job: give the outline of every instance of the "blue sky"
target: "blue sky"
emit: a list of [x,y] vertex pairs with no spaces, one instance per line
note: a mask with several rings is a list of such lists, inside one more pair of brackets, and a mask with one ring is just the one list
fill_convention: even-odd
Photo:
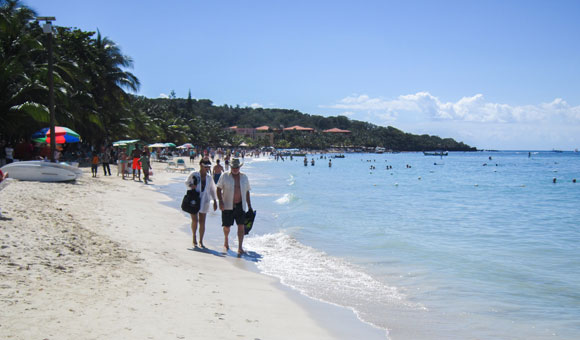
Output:
[[138,94],[153,98],[167,96],[173,89],[177,96],[185,98],[190,90],[194,98],[211,100],[216,104],[295,109],[305,113],[327,116],[345,115],[350,118],[398,128],[406,132],[450,137],[481,149],[554,149],[572,150],[580,146],[580,1],[389,1],[326,1],[222,0],[191,1],[107,0],[93,1],[71,0],[31,0],[23,2],[42,16],[56,16],[56,25],[99,31],[119,45],[124,53],[134,59],[133,72],[143,84]]

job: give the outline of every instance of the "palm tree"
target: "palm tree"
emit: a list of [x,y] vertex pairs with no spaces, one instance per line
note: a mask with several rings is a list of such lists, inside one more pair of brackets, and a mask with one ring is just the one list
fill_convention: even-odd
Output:
[[36,13],[27,7],[21,6],[18,0],[2,0],[0,8],[0,134],[6,136],[10,134],[17,136],[22,127],[37,121],[48,122],[48,109],[39,99],[39,93],[45,88],[42,69],[39,64],[42,60],[43,48],[38,38],[40,34],[38,24],[30,23],[36,17]]
[[92,93],[97,106],[96,108],[102,127],[104,134],[104,139],[109,139],[123,133],[123,130],[127,127],[123,119],[128,113],[129,96],[123,89],[135,91],[139,90],[140,83],[137,77],[123,69],[132,67],[133,63],[131,58],[122,54],[120,48],[112,41],[98,32],[96,38],[93,42],[92,51],[93,62],[91,66],[92,71],[91,75]]

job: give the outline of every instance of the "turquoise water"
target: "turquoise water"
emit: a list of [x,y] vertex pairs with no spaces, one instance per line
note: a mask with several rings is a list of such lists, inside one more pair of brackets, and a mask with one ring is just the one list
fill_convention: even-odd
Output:
[[525,152],[472,153],[451,153],[446,157],[425,156],[421,153],[381,154],[347,154],[345,159],[332,159],[333,166],[328,168],[328,160],[315,155],[317,165],[304,167],[302,158],[280,163],[268,158],[247,159],[243,169],[251,178],[253,207],[259,211],[254,227],[245,248],[260,255],[256,264],[259,270],[310,297],[352,309],[361,320],[383,329],[389,339],[580,339],[580,183],[572,183],[573,178],[580,180],[580,153],[575,153]]

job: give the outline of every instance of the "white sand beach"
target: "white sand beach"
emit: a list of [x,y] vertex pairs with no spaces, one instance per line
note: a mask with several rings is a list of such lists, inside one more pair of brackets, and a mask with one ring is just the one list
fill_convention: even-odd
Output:
[[[5,218],[0,223],[0,339],[11,339],[324,339],[353,338],[338,326],[332,331],[322,318],[313,317],[312,305],[316,304],[326,317],[347,319],[353,324],[354,315],[349,311],[296,298],[296,294],[280,288],[275,279],[247,269],[251,263],[215,245],[209,245],[206,251],[193,251],[190,236],[181,230],[189,222],[189,218],[176,209],[159,203],[170,199],[150,186],[115,176],[105,178],[99,168],[99,178],[91,178],[90,169],[86,169],[85,176],[75,183],[14,182],[0,193],[0,206]],[[165,165],[157,163],[153,179],[155,185],[167,184],[178,175],[161,170]],[[207,221],[214,228],[220,224],[218,219]]]

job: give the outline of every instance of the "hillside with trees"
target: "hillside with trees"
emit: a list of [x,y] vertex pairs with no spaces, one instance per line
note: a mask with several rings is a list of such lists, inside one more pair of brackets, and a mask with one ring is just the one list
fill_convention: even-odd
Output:
[[[123,55],[117,44],[98,32],[88,32],[75,28],[56,26],[53,34],[55,114],[57,125],[69,127],[81,135],[84,143],[96,146],[124,139],[139,139],[150,142],[172,142],[178,144],[189,142],[202,147],[229,145],[237,146],[243,141],[252,146],[270,146],[268,141],[245,139],[225,129],[231,126],[256,128],[265,125],[275,129],[297,125],[313,128],[318,131],[333,128],[351,130],[349,135],[287,131],[274,134],[274,146],[320,149],[336,146],[373,147],[379,146],[398,151],[444,150],[457,151],[475,151],[472,147],[452,139],[426,135],[413,135],[391,127],[383,127],[341,116],[327,117],[302,113],[297,110],[254,108],[224,105],[218,106],[208,99],[192,99],[191,92],[186,99],[176,98],[173,90],[170,98],[153,99],[129,94],[138,91],[141,82],[129,70],[133,62],[129,56]],[[37,13],[15,0],[0,0],[0,140],[15,141],[28,138],[36,131],[49,125],[47,36],[35,19]]]

